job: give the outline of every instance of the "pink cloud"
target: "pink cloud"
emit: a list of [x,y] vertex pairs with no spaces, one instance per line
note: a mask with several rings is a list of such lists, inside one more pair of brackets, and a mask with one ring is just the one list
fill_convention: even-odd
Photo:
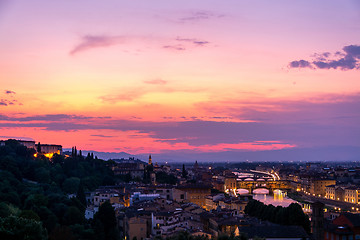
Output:
[[144,81],[144,83],[149,84],[159,85],[163,85],[167,84],[167,81],[160,79],[152,79],[154,80],[150,80]]

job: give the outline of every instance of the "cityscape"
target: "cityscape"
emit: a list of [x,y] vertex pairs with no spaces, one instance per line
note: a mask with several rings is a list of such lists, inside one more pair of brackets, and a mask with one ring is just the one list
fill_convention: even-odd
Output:
[[278,1],[216,0],[186,0],[180,1],[158,0],[78,0],[74,1],[22,0],[0,0],[0,240],[360,240],[360,8],[359,0]]
[[[360,202],[360,162],[352,162],[342,166],[340,162],[309,162],[305,163],[273,162],[204,163],[159,162],[150,155],[146,161],[132,157],[128,158],[102,160],[92,153],[85,155],[75,146],[69,151],[63,151],[62,145],[36,143],[32,141],[8,139],[0,142],[1,191],[0,198],[1,227],[0,232],[2,239],[84,239],[275,239],[355,239],[359,236]],[[11,230],[4,231],[11,222],[17,226]]]

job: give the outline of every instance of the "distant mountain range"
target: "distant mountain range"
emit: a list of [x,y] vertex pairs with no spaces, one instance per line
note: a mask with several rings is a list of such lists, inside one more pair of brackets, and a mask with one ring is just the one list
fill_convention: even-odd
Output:
[[[133,158],[137,159],[139,157],[125,152],[103,152],[88,150],[82,150],[82,154],[86,157],[88,153],[93,153],[95,157],[96,156],[101,159],[107,160],[112,159],[119,159],[123,158],[126,159]],[[67,151],[71,153],[71,149],[66,149],[66,148],[62,151],[66,152]]]
[[[328,147],[312,148],[299,148],[264,151],[235,151],[213,152],[176,151],[166,152],[158,154],[151,154],[154,163],[175,162],[193,162],[197,161],[204,162],[243,162],[247,161],[254,162],[280,162],[289,161],[298,162],[321,161],[325,162],[328,161],[360,161],[360,147],[348,146],[326,146]],[[83,150],[83,155],[87,155],[88,152],[92,153],[99,158],[106,160],[111,159],[132,158],[139,159],[147,163],[149,156],[144,154],[135,155],[124,152],[107,152],[89,151]],[[66,151],[72,149],[63,149]]]

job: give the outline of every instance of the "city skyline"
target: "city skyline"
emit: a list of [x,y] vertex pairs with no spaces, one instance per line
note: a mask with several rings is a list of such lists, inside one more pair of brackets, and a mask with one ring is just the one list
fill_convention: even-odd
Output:
[[51,2],[43,0],[25,1],[0,1],[0,70],[0,138],[32,139],[41,142],[60,144],[66,149],[76,145],[79,149],[103,152],[125,152],[136,155],[153,154],[167,158],[208,159],[211,154],[214,158],[278,160],[281,155],[288,160],[297,160],[313,156],[314,160],[360,160],[360,83],[359,79],[360,57],[360,5],[356,0],[307,2],[299,1],[252,1],[184,1],[178,2],[160,1],[71,1]]

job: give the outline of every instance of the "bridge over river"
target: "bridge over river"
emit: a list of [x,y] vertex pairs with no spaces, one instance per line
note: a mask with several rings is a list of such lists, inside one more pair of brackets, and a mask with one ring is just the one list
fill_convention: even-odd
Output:
[[225,188],[230,191],[243,189],[249,191],[247,192],[251,194],[254,190],[259,189],[267,189],[271,194],[275,190],[283,190],[287,191],[291,189],[290,181],[285,180],[281,180],[277,173],[273,172],[273,173],[251,170],[249,171],[240,171],[242,172],[235,171],[232,173],[236,176],[225,179]]

